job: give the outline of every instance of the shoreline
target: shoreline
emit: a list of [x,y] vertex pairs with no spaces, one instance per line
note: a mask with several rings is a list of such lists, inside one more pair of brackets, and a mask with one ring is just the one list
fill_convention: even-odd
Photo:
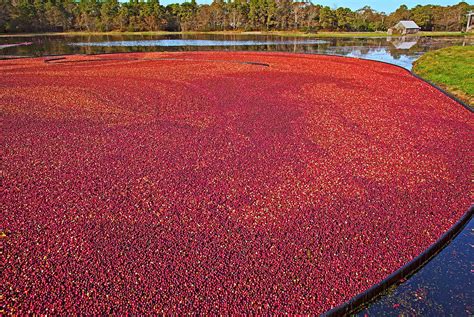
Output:
[[468,106],[472,111],[474,104],[473,90],[469,89],[472,76],[468,69],[462,66],[472,62],[471,54],[474,53],[474,49],[470,46],[453,46],[425,53],[413,64],[412,72],[426,81],[439,87],[453,95]]
[[132,32],[122,32],[118,31],[104,32],[77,32],[55,32],[33,33],[10,33],[0,34],[0,38],[25,37],[48,36],[93,36],[108,35],[112,36],[123,35],[140,35],[144,36],[177,35],[223,35],[244,36],[248,35],[267,36],[296,37],[327,38],[353,38],[386,37],[398,38],[399,37],[417,37],[421,36],[426,37],[474,37],[474,33],[454,32],[421,32],[417,34],[401,35],[389,35],[385,32],[330,32],[310,33],[286,31],[220,31],[204,32],[198,31],[180,32],[158,31]]

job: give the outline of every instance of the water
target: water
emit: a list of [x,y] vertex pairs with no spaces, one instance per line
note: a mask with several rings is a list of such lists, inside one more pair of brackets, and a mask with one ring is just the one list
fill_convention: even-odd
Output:
[[[191,35],[187,34],[181,35],[76,35],[21,37],[0,37],[0,57],[17,56],[41,56],[52,55],[127,52],[178,51],[213,50],[240,51],[276,51],[338,55],[363,58],[388,62],[410,69],[414,61],[427,51],[455,45],[474,45],[474,39],[459,37],[418,37],[396,38],[385,37],[369,38],[322,38],[286,37],[270,35],[205,35],[201,34]],[[2,45],[31,41],[32,45],[27,45],[1,48]]]
[[383,296],[356,314],[356,316],[413,316],[417,315],[424,316],[474,316],[474,218],[469,222],[460,234],[444,249],[421,269],[417,272],[404,283],[391,289]]
[[[135,47],[148,46],[157,47],[161,46],[170,47],[193,46],[221,47],[238,46],[260,46],[277,44],[280,45],[290,45],[294,43],[291,41],[266,41],[244,40],[239,41],[217,40],[195,40],[173,39],[164,39],[162,40],[140,40],[118,41],[92,42],[87,42],[71,43],[72,46],[94,46],[117,47],[130,47],[137,46]],[[306,40],[301,42],[306,45],[315,44],[324,44],[328,43],[327,41],[317,40]]]
[[[363,38],[326,38],[322,39],[312,38],[253,35],[164,35],[160,36],[140,35],[83,35],[75,36],[0,37],[0,58],[76,54],[89,54],[123,52],[180,51],[212,50],[239,51],[278,51],[300,53],[327,54],[363,58],[387,62],[411,69],[413,64],[420,56],[429,51],[456,45],[474,45],[474,38],[451,37]],[[443,315],[468,316],[474,313],[473,279],[474,271],[474,222],[472,219],[459,236],[432,260],[401,285],[394,288],[358,313],[358,315],[396,316],[401,315]],[[32,44],[17,46],[8,46],[9,44],[30,42]]]

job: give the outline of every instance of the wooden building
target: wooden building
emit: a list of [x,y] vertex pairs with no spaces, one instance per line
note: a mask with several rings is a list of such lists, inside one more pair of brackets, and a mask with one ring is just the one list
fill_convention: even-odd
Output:
[[401,21],[398,23],[393,27],[389,29],[388,34],[391,35],[395,33],[405,35],[410,34],[414,34],[418,33],[421,29],[414,21]]
[[466,32],[468,32],[474,29],[474,11],[470,11],[467,15],[467,21]]

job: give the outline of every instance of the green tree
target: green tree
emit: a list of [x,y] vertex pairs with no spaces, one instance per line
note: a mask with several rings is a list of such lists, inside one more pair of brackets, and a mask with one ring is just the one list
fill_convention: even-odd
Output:
[[194,29],[195,19],[198,8],[196,1],[192,0],[191,2],[185,2],[182,4],[173,4],[169,6],[172,14],[176,16],[179,26],[180,31],[189,31]]
[[293,5],[292,7],[293,1],[291,0],[281,0],[277,2],[277,10],[276,19],[277,23],[276,28],[283,30],[286,30],[290,28],[292,24],[293,18]]
[[26,32],[35,31],[34,27],[36,24],[36,11],[34,5],[30,1],[26,0],[20,0],[16,1],[12,1],[12,5],[10,11],[10,30],[15,32]]
[[336,9],[335,14],[337,21],[337,29],[341,31],[351,31],[353,27],[354,23],[355,17],[354,13],[348,8],[344,8],[340,7],[340,8]]
[[100,20],[100,6],[97,0],[81,0],[79,4],[79,10],[78,14],[79,14],[77,21],[79,29],[88,31],[89,32],[93,31],[97,31],[97,27]]
[[33,3],[35,13],[35,20],[36,22],[34,27],[35,31],[41,31],[48,30],[48,22],[46,16],[46,10],[47,10],[46,6],[48,6],[48,9],[51,10],[51,3],[49,0],[45,5],[44,1],[40,0],[34,0]]
[[249,0],[249,11],[248,18],[250,23],[249,27],[252,29],[256,29],[256,28],[260,27],[259,19],[260,13],[260,7],[259,0]]
[[432,7],[431,5],[425,6],[417,5],[419,6],[417,6],[411,10],[411,17],[415,23],[416,23],[423,29],[421,30],[425,30],[429,31],[432,30],[433,24],[433,18]]
[[474,6],[464,2],[451,6],[419,5],[410,10],[407,6],[403,5],[389,15],[374,10],[368,6],[354,12],[347,8],[330,9],[330,7],[312,4],[309,0],[215,0],[210,4],[198,5],[195,0],[189,2],[171,4],[166,7],[161,6],[158,0],[130,0],[126,2],[118,0],[0,0],[0,32],[63,31],[72,30],[95,31],[110,31],[115,30],[126,31],[148,31],[167,30],[171,31],[214,30],[284,30],[297,29],[311,31],[322,29],[330,31],[376,31],[385,30],[402,20],[412,19],[425,30],[446,31],[459,31],[466,27],[466,13],[470,10],[474,10]]
[[391,27],[395,25],[400,21],[405,20],[410,20],[411,18],[411,13],[407,6],[405,5],[401,5],[398,9],[387,17],[387,21],[388,21],[390,27]]
[[226,30],[227,22],[227,17],[228,13],[227,4],[222,0],[213,0],[213,1],[209,7],[209,20],[210,26],[212,30]]
[[386,30],[387,28],[385,25],[385,18],[386,20],[385,14],[378,12],[374,10],[369,6],[365,6],[355,12],[355,18],[353,22],[353,29],[359,31],[373,31]]
[[164,25],[166,24],[164,11],[158,0],[148,0],[146,4],[142,6],[141,10],[140,15],[143,20],[145,24],[146,31],[155,31],[163,29]]
[[128,29],[129,21],[129,11],[128,6],[124,5],[121,5],[114,20],[114,23],[120,31],[124,31]]
[[0,32],[8,32],[10,29],[11,8],[12,8],[10,0],[0,0]]
[[229,13],[229,25],[233,30],[238,29],[242,27],[246,22],[246,18],[248,15],[248,8],[247,1],[243,0],[229,0],[227,4]]
[[335,11],[332,11],[330,7],[324,6],[326,7],[322,7],[320,11],[319,22],[322,29],[331,31],[336,29],[337,27],[337,18],[334,12]]
[[63,13],[65,19],[64,24],[65,22],[65,30],[77,29],[78,23],[77,19],[79,15],[79,8],[76,1],[74,0],[61,0],[60,2],[60,6]]
[[305,18],[306,10],[308,3],[306,2],[302,1],[300,2],[294,2],[292,6],[293,24],[293,28],[295,29],[299,29]]
[[102,4],[100,10],[100,29],[104,31],[109,31],[113,30],[117,27],[118,27],[116,23],[117,21],[117,17],[119,13],[120,7],[118,0],[105,0]]

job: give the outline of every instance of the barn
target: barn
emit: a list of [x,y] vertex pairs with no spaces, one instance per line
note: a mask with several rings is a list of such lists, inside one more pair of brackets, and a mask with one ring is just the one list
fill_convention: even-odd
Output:
[[474,11],[470,11],[467,15],[467,23],[466,32],[469,32],[474,29]]
[[389,34],[396,33],[404,35],[409,34],[414,34],[419,32],[421,28],[413,21],[400,21],[400,22],[390,29],[389,30]]

